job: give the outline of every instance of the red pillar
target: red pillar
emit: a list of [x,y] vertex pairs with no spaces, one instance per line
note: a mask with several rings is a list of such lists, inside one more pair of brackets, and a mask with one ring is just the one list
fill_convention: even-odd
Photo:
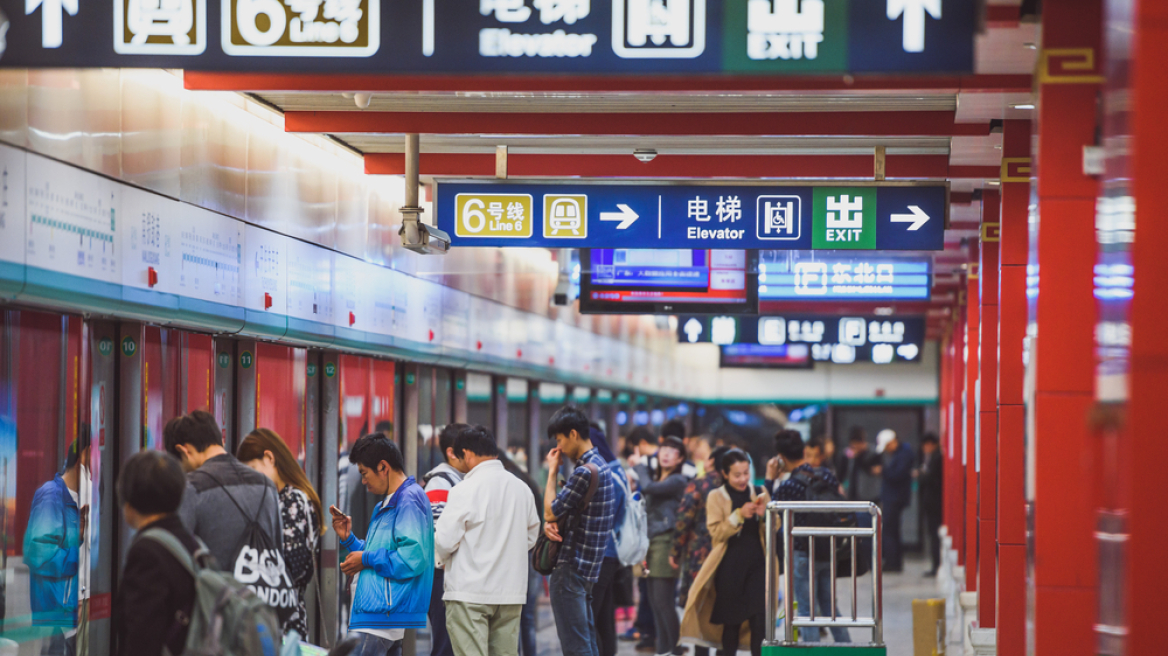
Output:
[[954,309],[951,336],[950,402],[949,439],[946,445],[945,495],[946,523],[950,533],[953,547],[957,552],[958,565],[965,565],[964,481],[965,477],[962,457],[964,433],[962,429],[964,422],[965,354],[965,319],[962,306]]
[[964,514],[966,555],[965,562],[966,590],[971,592],[977,590],[978,548],[976,448],[977,404],[977,378],[980,372],[978,355],[980,318],[979,293],[979,242],[972,242],[970,249],[970,271],[967,279],[966,302],[966,378],[964,444],[964,468],[965,478],[964,501]]
[[1037,338],[1032,356],[1035,368],[1035,461],[1034,627],[1036,656],[1070,656],[1095,654],[1093,626],[1097,613],[1097,559],[1094,538],[1093,440],[1086,420],[1094,401],[1094,332],[1096,311],[1093,290],[1097,182],[1082,172],[1083,146],[1095,143],[1098,93],[1100,88],[1101,0],[1064,0],[1043,5],[1042,38],[1043,50],[1038,68],[1037,173],[1038,215],[1036,261],[1039,276],[1036,308]]
[[1007,120],[1004,125],[999,256],[1000,260],[998,346],[999,352],[998,375],[997,596],[997,643],[999,656],[1025,656],[1026,597],[1025,496],[1025,425],[1023,348],[1027,322],[1026,269],[1028,254],[1028,206],[1030,198],[1030,122],[1021,120]]
[[1168,102],[1168,4],[1154,0],[1136,1],[1132,87],[1131,175],[1136,211],[1136,225],[1132,256],[1134,271],[1134,295],[1131,307],[1132,338],[1126,462],[1126,481],[1130,511],[1129,524],[1130,539],[1127,563],[1128,654],[1152,654],[1164,651],[1164,591],[1168,586],[1168,564],[1163,555],[1168,539],[1168,526],[1163,507],[1163,475],[1147,464],[1168,459],[1168,440],[1164,439],[1163,422],[1165,397],[1168,392],[1168,344],[1164,339],[1164,327],[1168,321],[1168,208],[1162,201],[1164,180],[1168,178],[1168,163],[1163,156],[1168,150],[1168,122],[1163,111]]
[[978,446],[977,461],[978,483],[977,487],[978,553],[978,627],[993,628],[996,624],[996,580],[997,454],[998,313],[998,300],[1000,225],[1000,198],[998,190],[986,190],[982,191],[982,220],[979,271],[979,315],[980,319],[978,357],[980,384],[978,406],[979,420],[976,437]]

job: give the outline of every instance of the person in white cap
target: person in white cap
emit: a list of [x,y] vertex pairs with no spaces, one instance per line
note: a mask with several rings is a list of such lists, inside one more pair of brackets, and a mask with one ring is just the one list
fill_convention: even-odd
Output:
[[882,454],[883,462],[881,469],[882,480],[881,493],[881,503],[884,522],[883,545],[885,572],[903,572],[903,553],[902,549],[901,520],[903,513],[910,503],[914,457],[912,448],[899,440],[894,430],[884,429],[877,434],[877,451]]

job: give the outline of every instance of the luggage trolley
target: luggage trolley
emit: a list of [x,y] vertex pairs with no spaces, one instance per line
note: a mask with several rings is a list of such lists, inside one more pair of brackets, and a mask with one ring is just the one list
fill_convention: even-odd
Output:
[[[877,504],[870,502],[847,502],[777,501],[769,503],[766,514],[767,586],[767,633],[762,652],[768,656],[790,656],[798,650],[814,650],[820,656],[832,654],[886,656],[882,630],[882,516]],[[794,562],[794,541],[795,537],[830,538],[831,566],[831,617],[816,617],[814,576],[815,562],[814,548],[809,549],[809,566],[811,570],[809,595],[810,605],[807,616],[795,617],[793,572]],[[795,628],[818,630],[822,628],[836,627],[872,629],[871,642],[839,645],[833,643],[813,644],[795,642]],[[852,599],[850,616],[836,617],[837,538],[851,539],[851,573]],[[857,607],[858,579],[856,575],[859,538],[871,538],[872,616],[860,618]],[[825,513],[868,514],[873,518],[871,527],[840,527],[794,526],[795,513]],[[781,516],[785,568],[783,637],[777,640],[775,633],[777,582],[775,568],[775,520]]]

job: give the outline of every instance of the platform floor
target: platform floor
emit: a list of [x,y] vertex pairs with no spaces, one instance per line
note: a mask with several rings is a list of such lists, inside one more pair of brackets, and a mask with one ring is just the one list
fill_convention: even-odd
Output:
[[[886,574],[884,582],[885,621],[884,626],[885,642],[889,656],[911,656],[913,647],[912,640],[912,600],[919,598],[938,598],[935,579],[922,576],[928,568],[926,561],[918,558],[906,557],[905,572],[898,574]],[[538,637],[539,656],[555,656],[561,653],[550,607],[546,597],[541,597],[540,626]],[[867,614],[870,602],[870,577],[862,577],[859,582],[860,593],[858,599],[860,614]],[[848,612],[850,608],[850,586],[848,580],[840,579],[839,604],[841,611]],[[620,642],[618,646],[618,656],[638,656],[632,643]],[[853,640],[866,640],[868,631],[852,630]],[[622,631],[628,627],[629,621],[621,621],[618,629]]]

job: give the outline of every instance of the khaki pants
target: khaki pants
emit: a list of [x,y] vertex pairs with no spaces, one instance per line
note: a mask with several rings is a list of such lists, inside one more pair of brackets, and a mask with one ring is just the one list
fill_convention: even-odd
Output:
[[455,656],[517,656],[522,604],[497,605],[475,604],[457,601],[446,601],[447,629]]

